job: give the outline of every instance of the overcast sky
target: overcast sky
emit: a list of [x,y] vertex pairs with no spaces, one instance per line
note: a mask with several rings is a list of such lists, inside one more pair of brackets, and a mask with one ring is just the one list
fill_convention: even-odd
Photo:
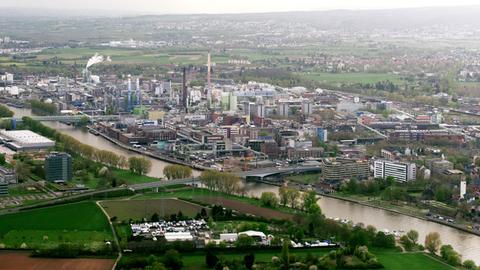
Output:
[[0,7],[62,9],[91,10],[110,10],[121,11],[131,13],[156,13],[160,14],[179,13],[236,13],[259,12],[292,11],[305,10],[353,9],[371,9],[394,8],[443,6],[475,5],[479,5],[478,0],[327,0],[215,0],[0,0]]

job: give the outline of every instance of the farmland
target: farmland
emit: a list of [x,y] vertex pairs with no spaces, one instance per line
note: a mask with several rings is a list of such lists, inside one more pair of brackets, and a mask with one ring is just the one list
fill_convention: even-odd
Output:
[[32,210],[2,216],[2,221],[0,224],[0,242],[4,248],[26,248],[49,247],[54,246],[62,242],[66,242],[88,244],[93,247],[103,245],[104,240],[111,240],[113,237],[106,218],[99,208],[92,202],[77,203]]
[[90,258],[72,259],[59,259],[37,258],[30,257],[28,253],[22,252],[0,252],[0,270],[15,270],[19,269],[26,270],[49,270],[53,269],[64,270],[108,270],[113,268],[114,261],[110,259],[94,259]]
[[293,215],[279,211],[267,208],[257,206],[253,205],[247,203],[218,196],[199,196],[192,198],[196,201],[209,204],[221,205],[226,208],[238,211],[239,212],[252,215],[269,219],[292,219]]
[[170,199],[157,199],[135,200],[107,201],[101,202],[101,206],[105,209],[110,217],[117,217],[119,221],[132,219],[135,220],[140,220],[144,218],[150,219],[153,214],[156,213],[161,217],[169,216],[173,214],[177,214],[180,210],[183,215],[193,217],[202,210],[202,206],[172,198]]

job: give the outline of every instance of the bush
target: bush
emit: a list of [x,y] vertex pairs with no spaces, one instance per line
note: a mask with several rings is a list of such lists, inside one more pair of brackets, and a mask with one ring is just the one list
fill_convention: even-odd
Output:
[[271,192],[263,192],[261,195],[261,196],[260,200],[263,206],[270,207],[274,208],[278,206],[278,199],[275,193]]
[[175,250],[171,249],[165,252],[163,259],[163,264],[167,267],[173,270],[179,270],[183,267],[183,263],[182,258],[179,252]]
[[210,268],[212,268],[216,266],[219,260],[217,256],[214,254],[213,254],[211,250],[207,250],[206,257],[206,265]]
[[463,265],[466,269],[471,270],[476,270],[477,268],[476,263],[471,260],[467,260],[465,261],[464,261]]
[[453,266],[457,266],[461,265],[461,255],[455,251],[451,245],[445,245],[441,247],[440,252],[442,258],[448,263]]

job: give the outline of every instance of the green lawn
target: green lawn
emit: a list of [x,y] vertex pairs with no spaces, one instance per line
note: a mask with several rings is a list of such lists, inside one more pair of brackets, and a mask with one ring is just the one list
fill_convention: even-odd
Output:
[[57,244],[60,242],[69,241],[77,243],[88,243],[92,245],[98,244],[104,240],[112,240],[112,233],[108,221],[103,213],[94,202],[83,202],[30,210],[22,212],[0,216],[0,242],[7,247],[18,248],[23,242],[29,247],[36,247],[43,244],[47,245]]
[[320,174],[315,173],[313,174],[307,174],[295,175],[291,175],[286,177],[286,180],[297,182],[305,184],[314,184],[318,182],[319,182]]
[[136,184],[154,182],[160,181],[161,179],[156,178],[143,175],[140,175],[134,174],[128,170],[125,170],[113,169],[113,171],[120,179],[125,181],[128,184]]
[[384,265],[386,270],[401,270],[408,269],[412,270],[416,269],[427,270],[444,270],[455,269],[455,268],[438,261],[431,257],[425,253],[401,253],[393,251],[372,251],[378,258],[380,262]]
[[401,78],[397,75],[386,73],[337,73],[315,72],[306,74],[304,73],[298,74],[308,79],[314,80],[329,84],[340,84],[344,83],[347,84],[364,83],[362,84],[370,83],[374,83],[388,80],[396,84],[398,84],[402,82]]

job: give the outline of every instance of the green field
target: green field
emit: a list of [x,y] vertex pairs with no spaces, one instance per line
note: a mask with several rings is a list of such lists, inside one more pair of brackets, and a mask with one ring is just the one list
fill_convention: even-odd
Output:
[[108,221],[103,213],[94,202],[81,202],[79,203],[69,204],[25,211],[17,213],[0,216],[0,243],[8,248],[19,248],[24,243],[29,247],[36,247],[50,245],[54,245],[63,242],[86,243],[92,246],[101,244],[105,240],[111,240],[113,237]]
[[382,81],[386,81],[388,80],[396,84],[400,84],[402,81],[400,77],[396,75],[387,73],[334,73],[318,72],[314,72],[316,73],[298,74],[307,79],[313,80],[328,84],[350,84],[361,83],[363,84],[370,83],[370,84]]
[[372,251],[378,258],[380,262],[384,265],[387,270],[419,269],[424,270],[442,270],[457,269],[453,267],[445,264],[431,257],[425,253],[401,253],[393,251]]
[[113,169],[113,171],[118,178],[124,181],[128,184],[138,184],[143,183],[156,182],[160,180],[160,179],[143,175],[141,175],[135,174],[128,170]]
[[146,200],[131,200],[109,201],[101,202],[101,205],[110,217],[116,217],[120,221],[132,219],[135,220],[140,220],[144,218],[150,219],[153,214],[156,213],[161,217],[169,216],[173,214],[177,214],[180,210],[184,216],[193,217],[202,210],[202,206],[176,199],[148,199]]
[[291,181],[297,182],[305,184],[314,184],[318,182],[319,182],[319,180],[320,174],[316,174],[310,174],[292,175],[288,176],[284,179]]

